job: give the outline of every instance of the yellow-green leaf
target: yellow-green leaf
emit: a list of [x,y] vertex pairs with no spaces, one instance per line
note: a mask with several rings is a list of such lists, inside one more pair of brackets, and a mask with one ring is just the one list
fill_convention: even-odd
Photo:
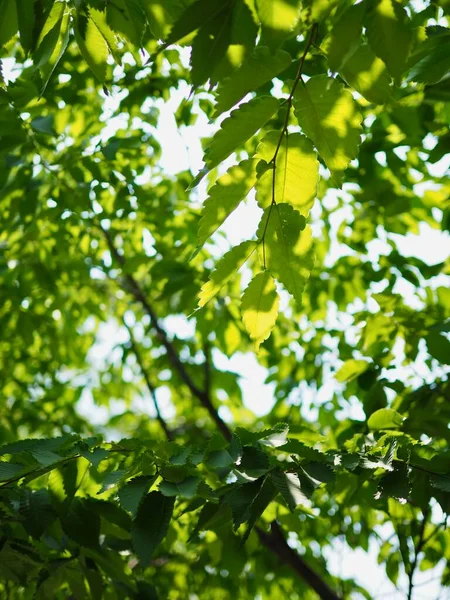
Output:
[[367,44],[361,44],[348,56],[341,68],[340,72],[347,83],[368,100],[376,104],[383,104],[389,102],[391,95],[391,90],[390,86],[391,80],[390,76],[383,61],[376,56]]
[[278,46],[288,37],[294,34],[295,29],[300,17],[301,0],[256,0],[256,7],[261,24],[262,34],[261,32],[262,43],[273,48]]
[[197,246],[201,247],[206,241],[222,224],[225,220],[236,208],[239,204],[247,195],[256,182],[256,167],[258,160],[254,158],[245,160],[237,165],[232,167],[223,175],[219,178],[209,191],[209,195],[204,204],[199,225]]
[[336,173],[342,172],[357,155],[360,142],[360,138],[362,117],[350,92],[344,89],[344,86],[326,75],[319,75],[310,78],[306,84],[300,84],[297,88],[294,102],[295,114],[304,132],[312,141],[331,172]]
[[252,241],[246,241],[234,247],[224,255],[217,265],[215,270],[211,273],[209,281],[203,286],[199,295],[199,307],[202,307],[217,294],[220,290],[237,272],[250,257],[256,249],[256,243]]
[[92,71],[99,81],[103,83],[106,77],[107,59],[109,53],[107,43],[92,19],[82,16],[78,16],[74,29],[75,31],[75,37],[81,53]]
[[369,43],[376,55],[384,61],[389,71],[397,83],[401,83],[402,75],[406,68],[413,37],[412,30],[407,17],[406,11],[398,0],[374,0],[366,13],[365,23],[367,36]]
[[350,359],[345,362],[337,372],[335,376],[338,382],[346,382],[351,381],[363,373],[369,368],[370,364],[366,361],[362,360]]
[[257,274],[252,280],[242,296],[241,311],[244,325],[250,337],[255,343],[255,348],[258,352],[260,344],[268,338],[275,324],[277,318],[279,305],[279,298],[274,281],[268,271],[264,271]]
[[302,295],[314,264],[314,255],[312,245],[311,228],[305,228],[305,218],[289,204],[277,204],[266,209],[258,229],[258,237],[263,240],[259,245],[260,258],[270,272],[291,294],[300,308],[302,304]]
[[280,50],[275,54],[271,54],[269,48],[265,47],[257,47],[254,52],[232,75],[219,85],[217,92],[217,103],[215,109],[215,117],[230,109],[236,104],[248,93],[255,90],[289,67],[291,63],[291,57],[287,52]]
[[204,158],[205,166],[200,172],[191,184],[190,189],[198,184],[205,175],[212,169],[224,160],[235,151],[251,137],[270,119],[279,107],[279,101],[275,98],[271,96],[262,96],[242,105],[231,113],[230,117],[224,120],[219,130],[214,136],[208,147],[206,148]]
[[[313,204],[316,195],[319,173],[319,163],[311,141],[299,133],[284,134],[276,159],[275,180],[275,202],[280,203],[289,203],[304,216],[308,214]],[[273,168],[264,171],[258,179],[256,186],[256,196],[259,206],[264,209],[271,204],[273,192],[273,181],[274,173]],[[280,139],[280,133],[276,131],[271,131],[263,139],[257,149],[256,157],[270,163],[273,157]]]

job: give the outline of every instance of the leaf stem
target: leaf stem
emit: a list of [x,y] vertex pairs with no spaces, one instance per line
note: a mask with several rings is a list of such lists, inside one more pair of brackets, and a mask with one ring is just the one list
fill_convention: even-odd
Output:
[[318,24],[314,23],[312,26],[305,48],[299,62],[297,73],[289,95],[285,103],[287,107],[285,119],[282,127],[280,136],[273,156],[269,164],[271,164],[273,168],[272,177],[272,197],[267,218],[261,240],[263,247],[263,264],[265,270],[266,268],[266,262],[265,239],[266,234],[272,210],[276,202],[276,162],[283,138],[285,134],[288,135],[288,129],[289,121],[294,95],[299,82],[302,76],[305,60],[311,46],[317,34]]

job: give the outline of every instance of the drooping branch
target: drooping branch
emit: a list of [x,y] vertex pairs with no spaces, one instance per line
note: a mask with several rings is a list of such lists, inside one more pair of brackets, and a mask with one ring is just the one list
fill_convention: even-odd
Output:
[[[200,402],[214,421],[224,437],[229,440],[231,439],[231,434],[229,429],[216,410],[209,395],[208,390],[199,388],[189,374],[184,364],[180,359],[176,350],[173,344],[170,340],[166,332],[160,324],[154,309],[148,300],[145,294],[136,280],[130,273],[124,273],[124,278],[126,283],[125,290],[131,293],[136,301],[141,304],[146,314],[149,316],[151,325],[155,332],[157,338],[165,349],[168,357],[174,369],[191,392]],[[118,252],[110,232],[99,224],[100,228],[107,243],[112,256],[122,268],[125,266],[125,257]]]
[[265,533],[261,528],[256,528],[260,540],[267,548],[276,554],[282,563],[290,565],[293,569],[318,595],[323,600],[340,600],[340,598],[316,572],[307,563],[302,557],[289,546],[285,538],[282,530],[277,522],[273,521],[271,524],[271,529],[270,533]]
[[131,348],[135,356],[140,369],[145,381],[151,397],[156,414],[156,417],[169,442],[173,440],[173,435],[166,422],[162,416],[156,395],[156,391],[151,381],[147,370],[144,365],[140,351],[135,339],[131,328],[127,324],[124,319],[123,321],[124,325],[127,330],[129,337]]
[[[192,379],[178,355],[176,350],[163,327],[159,323],[156,313],[135,278],[129,273],[124,274],[126,283],[125,290],[131,293],[136,301],[140,303],[148,316],[157,337],[164,347],[171,363],[175,370],[194,396],[199,400],[201,404],[208,412],[225,438],[231,441],[232,434],[226,423],[221,419],[213,405],[210,396],[210,363],[209,348],[205,348],[205,359],[208,363],[205,367],[205,389],[200,389]],[[323,600],[340,600],[339,596],[335,594],[321,576],[308,565],[288,544],[281,529],[277,523],[273,521],[270,534],[257,527],[257,532],[261,541],[270,551],[276,555],[283,564],[290,565],[294,570],[318,595]],[[118,252],[110,232],[99,225],[112,255],[121,267],[125,267],[125,257]]]

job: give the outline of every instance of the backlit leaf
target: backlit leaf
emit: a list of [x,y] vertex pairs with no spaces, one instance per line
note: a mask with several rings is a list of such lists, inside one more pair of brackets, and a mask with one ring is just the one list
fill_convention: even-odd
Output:
[[[276,159],[275,180],[275,202],[291,204],[301,215],[307,216],[313,204],[316,194],[319,175],[319,164],[311,141],[301,134],[283,134]],[[258,177],[256,188],[256,196],[259,206],[264,209],[272,203],[274,171],[273,166]],[[262,140],[258,146],[256,156],[268,163],[272,161],[278,144],[280,140],[280,133],[272,130]]]
[[256,274],[242,296],[241,311],[244,325],[250,337],[255,343],[255,348],[258,352],[260,344],[268,338],[275,324],[278,315],[279,299],[273,279],[267,271]]
[[138,556],[141,563],[144,567],[148,565],[155,551],[167,534],[174,507],[175,498],[165,496],[159,492],[150,492],[144,499],[140,505],[135,519],[132,526],[132,534],[133,546]]
[[223,81],[219,86],[217,90],[217,103],[215,107],[215,117],[230,109],[241,100],[248,93],[256,90],[262,85],[273,78],[281,72],[288,68],[291,63],[291,58],[289,54],[283,50],[279,50],[273,55],[268,48],[263,46],[258,46],[252,55],[228,78]]
[[217,294],[220,290],[238,271],[242,266],[250,257],[256,249],[256,243],[251,241],[246,241],[237,246],[233,247],[229,252],[227,252],[217,264],[216,269],[211,273],[209,281],[203,286],[199,295],[199,307],[203,306]]
[[310,78],[305,85],[300,84],[297,88],[294,102],[295,114],[305,134],[311,139],[330,171],[338,173],[346,168],[352,159],[356,157],[360,143],[361,123],[362,118],[350,93],[337,81],[325,75],[319,75]]

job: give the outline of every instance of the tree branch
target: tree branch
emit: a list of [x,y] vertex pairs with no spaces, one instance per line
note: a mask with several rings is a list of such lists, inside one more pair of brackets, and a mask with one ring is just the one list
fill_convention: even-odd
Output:
[[259,528],[256,528],[259,538],[266,547],[277,555],[282,562],[291,566],[296,573],[315,591],[322,600],[340,600],[340,598],[316,572],[304,561],[302,557],[289,546],[280,527],[276,521],[272,521],[270,534],[265,532]]
[[411,600],[413,592],[414,585],[414,581],[413,581],[416,568],[417,568],[419,555],[423,548],[426,542],[424,534],[427,522],[430,515],[430,509],[425,509],[423,513],[423,517],[422,521],[420,525],[419,535],[417,543],[414,549],[414,558],[407,573],[409,581],[407,600]]
[[[130,273],[124,273],[124,277],[127,285],[125,291],[129,291],[133,296],[137,302],[141,304],[145,312],[150,318],[151,325],[155,331],[157,338],[163,346],[172,365],[175,370],[194,396],[199,400],[201,404],[207,411],[216,424],[218,428],[227,440],[231,440],[231,433],[228,427],[218,414],[212,403],[211,399],[207,390],[199,388],[188,373],[185,366],[180,359],[172,343],[169,339],[166,332],[159,323],[156,313],[135,278]],[[99,226],[107,243],[112,256],[118,263],[121,267],[125,266],[125,257],[119,253],[116,247],[109,231],[104,228],[99,223]]]
[[151,381],[147,370],[144,366],[140,351],[135,341],[131,328],[126,323],[124,318],[123,323],[127,330],[129,336],[131,348],[134,354],[149,391],[156,413],[156,417],[164,433],[169,441],[173,441],[173,435],[166,422],[162,416],[156,396],[156,391]]
[[[211,401],[208,388],[210,379],[209,349],[205,349],[205,360],[209,363],[205,367],[205,390],[200,389],[191,378],[165,331],[159,323],[155,312],[135,278],[130,273],[124,273],[128,291],[132,294],[136,301],[140,303],[148,316],[159,340],[166,350],[168,357],[174,368],[191,392],[208,412],[225,438],[231,440],[231,432],[227,425],[219,416]],[[277,523],[273,521],[270,535],[259,528],[255,528],[260,539],[267,549],[274,553],[282,563],[290,565],[294,570],[319,596],[323,600],[340,600],[339,596],[335,594],[324,580],[288,545],[281,528]],[[104,229],[100,224],[100,228],[108,245],[112,256],[121,267],[125,267],[125,258],[118,251],[108,230]]]

